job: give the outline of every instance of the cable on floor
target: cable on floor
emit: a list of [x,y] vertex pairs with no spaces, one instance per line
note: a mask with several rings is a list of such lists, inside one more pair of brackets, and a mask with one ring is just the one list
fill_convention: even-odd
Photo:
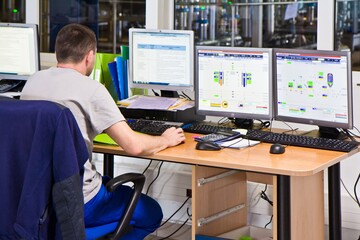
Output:
[[181,209],[191,197],[188,197],[176,211],[165,221],[159,226],[161,227],[169,221],[175,214],[181,210]]
[[191,219],[192,215],[190,214],[189,213],[189,208],[187,208],[187,213],[188,217],[180,227],[179,225],[179,228],[174,231],[174,232],[167,236],[163,238],[162,238],[158,240],[163,240],[167,239],[171,237],[175,234],[183,227],[184,227],[187,222]]

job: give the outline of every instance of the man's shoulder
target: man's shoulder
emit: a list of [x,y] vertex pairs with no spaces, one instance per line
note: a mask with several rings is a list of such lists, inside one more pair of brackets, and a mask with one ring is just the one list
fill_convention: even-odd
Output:
[[47,69],[41,70],[35,73],[29,78],[30,80],[34,79],[41,80],[45,79],[47,80],[51,79],[55,80],[58,79],[62,81],[60,82],[65,82],[70,81],[74,83],[76,83],[73,81],[78,81],[83,82],[81,81],[86,81],[86,85],[90,84],[96,86],[101,85],[100,83],[94,80],[88,76],[86,76],[80,73],[73,69],[67,68],[62,68],[52,67]]

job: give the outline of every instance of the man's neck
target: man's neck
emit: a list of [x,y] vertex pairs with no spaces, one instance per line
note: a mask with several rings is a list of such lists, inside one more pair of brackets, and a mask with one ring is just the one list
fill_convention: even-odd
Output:
[[57,66],[59,68],[66,68],[75,70],[84,75],[85,75],[86,71],[84,67],[83,68],[82,64],[65,63],[58,63]]

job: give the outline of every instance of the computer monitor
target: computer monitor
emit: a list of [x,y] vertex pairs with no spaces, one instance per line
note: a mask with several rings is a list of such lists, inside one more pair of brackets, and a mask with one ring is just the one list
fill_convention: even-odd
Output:
[[276,104],[274,117],[276,120],[315,125],[317,125],[323,129],[330,128],[335,128],[352,129],[353,125],[352,85],[351,70],[351,53],[348,51],[328,51],[314,50],[292,49],[274,49],[274,66],[275,94]]
[[0,79],[12,79],[27,80],[28,77],[40,69],[40,65],[38,33],[38,29],[36,24],[12,23],[0,23]]
[[196,98],[196,112],[201,115],[216,116],[220,116],[238,119],[261,120],[269,120],[272,116],[272,50],[265,48],[248,48],[230,47],[208,46],[197,46],[195,51],[196,71],[196,85],[195,90]]
[[149,29],[131,28],[129,31],[129,86],[132,88],[139,88],[163,90],[163,95],[168,91],[174,93],[178,91],[190,90],[194,90],[194,33],[190,30],[169,30]]

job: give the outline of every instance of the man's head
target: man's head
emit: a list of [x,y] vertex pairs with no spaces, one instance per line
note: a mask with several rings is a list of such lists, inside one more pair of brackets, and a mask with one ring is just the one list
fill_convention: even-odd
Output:
[[79,64],[84,61],[86,65],[86,70],[85,74],[89,76],[94,66],[95,57],[96,49],[96,37],[93,31],[87,27],[80,24],[73,23],[67,25],[60,30],[56,38],[55,49],[56,57],[59,64],[70,64],[74,65]]

